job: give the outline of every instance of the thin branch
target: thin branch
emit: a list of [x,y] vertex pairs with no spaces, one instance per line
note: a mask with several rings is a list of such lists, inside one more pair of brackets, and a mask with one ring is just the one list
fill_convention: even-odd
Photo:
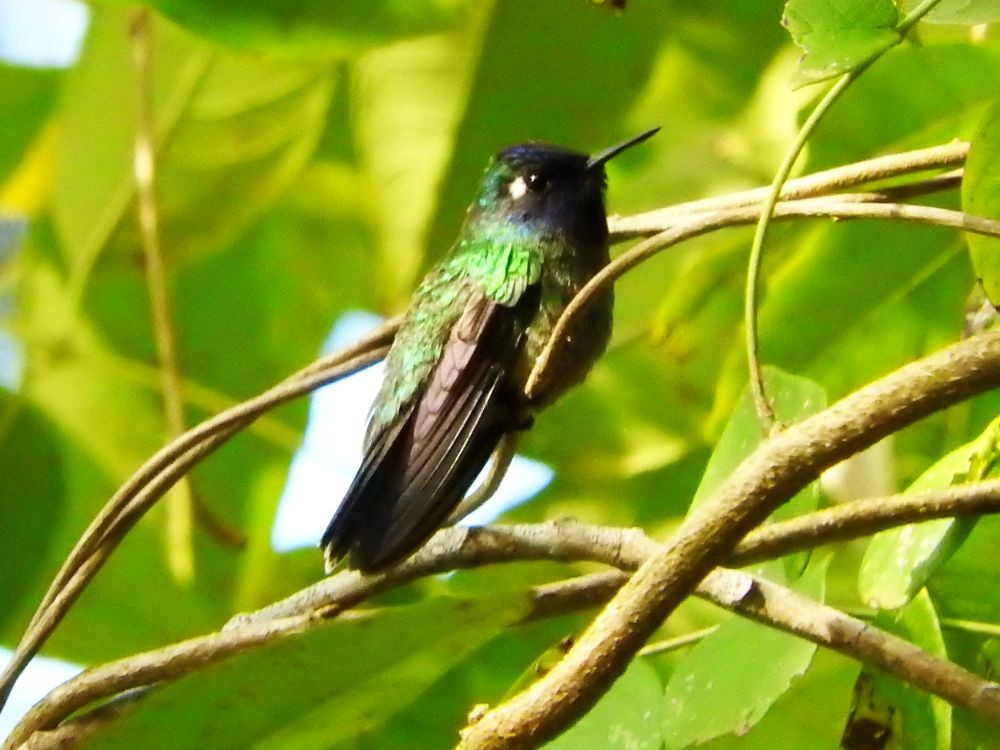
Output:
[[[780,198],[784,201],[821,196],[914,173],[963,166],[970,144],[957,140],[947,144],[878,157],[826,170],[790,180],[783,185]],[[609,229],[614,241],[647,236],[660,232],[696,213],[711,213],[752,206],[757,207],[758,211],[770,188],[761,187],[741,192],[683,203],[627,217],[609,217]]]
[[[160,243],[156,190],[156,167],[152,94],[152,72],[153,58],[151,16],[147,8],[139,8],[133,12],[130,27],[133,56],[137,77],[137,118],[133,164],[136,192],[136,207],[156,352],[159,367],[167,440],[176,438],[186,430],[177,340],[167,285],[167,275]],[[190,477],[184,477],[168,495],[166,518],[166,542],[168,566],[177,580],[186,581],[194,575],[193,541],[194,491]]]
[[120,487],[85,531],[49,587],[13,655],[0,677],[0,709],[5,704],[14,682],[130,527],[188,469],[266,411],[319,387],[347,376],[383,358],[387,347],[399,324],[398,318],[387,322],[357,343],[309,365],[260,395],[221,413],[185,433],[155,454]]
[[[368,576],[346,569],[254,612],[233,616],[226,629],[269,620],[296,616],[326,608],[345,610],[384,592],[422,578],[456,570],[506,562],[542,559],[600,562],[629,571],[663,548],[638,529],[593,526],[568,519],[557,519],[539,524],[490,526],[481,528],[458,527],[439,530],[420,551],[403,563],[383,573]],[[867,536],[892,527],[947,517],[966,517],[1000,512],[1000,479],[952,487],[855,501],[763,526],[749,533],[726,560],[729,566],[743,566],[826,544]]]
[[991,333],[961,342],[904,367],[856,391],[825,410],[768,439],[743,462],[706,502],[707,510],[685,521],[670,539],[666,549],[643,564],[558,663],[533,685],[489,712],[464,731],[462,748],[532,748],[551,738],[593,706],[655,630],[713,568],[725,559],[744,536],[827,467],[933,412],[1000,385],[1000,333]]
[[769,434],[776,425],[776,418],[766,391],[759,353],[759,341],[757,313],[760,295],[759,284],[763,258],[763,250],[768,228],[778,202],[782,186],[788,178],[808,139],[823,116],[833,104],[870,63],[849,72],[838,79],[812,111],[799,130],[793,143],[785,155],[774,177],[759,214],[750,250],[746,282],[744,313],[745,339],[750,385],[756,410],[765,434]]
[[[525,388],[528,398],[540,398],[549,384],[558,366],[560,352],[573,319],[607,288],[628,271],[662,251],[679,243],[719,229],[755,223],[759,216],[758,210],[751,205],[724,211],[694,214],[682,223],[668,223],[659,233],[637,244],[617,257],[589,280],[563,311],[533,369]],[[834,197],[804,199],[778,203],[774,210],[773,218],[780,221],[793,218],[880,219],[943,226],[1000,238],[1000,222],[946,209],[916,205],[873,202],[878,194],[840,194]]]
[[698,587],[698,595],[740,615],[780,629],[878,668],[885,673],[973,712],[996,726],[1000,726],[1000,684],[981,678],[946,659],[929,654],[910,642],[783,587],[743,572],[716,569]]
[[891,528],[940,518],[975,516],[1000,512],[1000,479],[886,497],[867,498],[820,510],[795,518],[762,526],[750,533],[734,550],[728,564],[741,566],[830,543],[863,537]]
[[520,432],[506,432],[490,459],[489,469],[486,477],[478,488],[470,495],[461,501],[459,505],[449,516],[446,523],[451,524],[457,523],[483,505],[496,493],[506,474],[515,455],[520,438]]

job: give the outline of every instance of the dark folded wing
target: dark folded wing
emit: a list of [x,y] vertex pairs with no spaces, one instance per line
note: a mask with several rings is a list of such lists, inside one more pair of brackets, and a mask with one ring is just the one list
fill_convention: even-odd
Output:
[[517,307],[508,307],[481,295],[474,295],[452,330],[442,354],[426,386],[397,420],[371,437],[361,468],[321,540],[328,560],[335,560],[349,554],[351,565],[364,571],[375,571],[399,561],[417,549],[439,527],[460,502],[505,432],[512,429],[517,396],[509,381],[523,345],[527,305],[538,295],[526,295]]

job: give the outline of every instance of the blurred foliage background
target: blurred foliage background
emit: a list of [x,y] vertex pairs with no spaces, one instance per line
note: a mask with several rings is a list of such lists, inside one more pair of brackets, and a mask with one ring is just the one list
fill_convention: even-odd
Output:
[[[663,133],[609,165],[609,210],[623,214],[760,185],[769,180],[819,87],[791,88],[800,51],[783,28],[780,2],[630,2],[623,13],[581,0],[342,0],[209,0],[148,0],[153,14],[153,99],[161,225],[189,425],[256,393],[316,356],[333,322],[348,309],[401,312],[418,277],[448,248],[488,157],[505,144],[536,137],[590,152],[658,123]],[[78,62],[65,71],[0,65],[0,314],[11,359],[0,408],[0,635],[13,645],[59,563],[116,486],[166,439],[136,214],[132,162],[138,96],[129,27],[135,7],[111,0],[90,5],[90,26]],[[141,747],[170,728],[178,747],[449,747],[473,704],[497,702],[544,653],[583,625],[583,615],[517,626],[523,586],[580,573],[586,566],[534,564],[471,571],[409,587],[368,629],[340,622],[305,642],[248,655],[165,688],[87,747]],[[586,384],[540,417],[521,450],[556,469],[552,485],[503,520],[534,521],[565,515],[608,525],[638,525],[661,539],[686,511],[712,453],[746,384],[741,313],[748,229],[714,233],[665,252],[618,284],[614,343]],[[194,470],[193,483],[208,514],[244,537],[238,545],[197,516],[189,537],[171,536],[162,506],[139,524],[55,634],[46,653],[92,664],[219,628],[229,617],[306,586],[323,574],[318,550],[278,554],[269,546],[274,512],[307,412],[302,400],[264,418]],[[789,392],[834,400],[879,375],[958,338],[974,276],[964,236],[925,226],[801,221],[772,228],[760,328],[764,361],[812,382],[790,380]],[[555,747],[604,747],[837,747],[861,667],[765,632],[693,601],[664,626],[665,638],[725,621],[714,642],[638,660],[603,703]],[[810,171],[894,151],[973,137],[999,90],[1000,35],[957,11],[920,27],[866,71],[818,127],[799,171]],[[998,641],[955,623],[1000,624],[1000,583],[994,561],[1000,528],[988,518],[961,535],[962,547],[901,599],[907,616],[884,615],[899,632],[978,671],[991,671]],[[905,488],[944,455],[980,436],[998,410],[993,394],[956,407],[896,436],[866,472],[886,492]],[[992,747],[1000,740],[972,718],[876,676],[893,708],[898,747]],[[800,581],[804,591],[850,609],[873,603],[857,587],[865,542],[814,555]],[[681,701],[672,675],[712,673],[735,690]],[[177,544],[188,545],[189,569],[170,565]],[[958,191],[933,199],[958,209]],[[827,501],[815,491],[801,509]]]

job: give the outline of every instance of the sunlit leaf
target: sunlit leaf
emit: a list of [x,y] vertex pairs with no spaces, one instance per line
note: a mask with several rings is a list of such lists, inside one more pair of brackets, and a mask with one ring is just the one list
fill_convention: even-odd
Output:
[[[281,62],[268,58],[230,53],[187,35],[165,21],[154,22],[152,93],[156,139],[159,146],[157,200],[163,250],[169,261],[226,245],[292,181],[315,146],[321,132],[333,82],[327,65]],[[83,286],[99,254],[112,250],[134,253],[138,246],[132,163],[136,124],[137,78],[132,59],[128,14],[107,9],[95,15],[80,61],[68,78],[63,107],[65,126],[59,149],[53,210],[60,239],[77,275],[74,283]]]
[[941,0],[927,14],[923,20],[929,23],[954,24],[982,24],[1000,21],[1000,7],[995,0]]
[[[0,135],[0,186],[4,183],[31,143],[38,135],[54,101],[59,74],[51,71],[15,67],[0,63],[0,96],[3,102],[4,127]],[[0,187],[0,200],[4,192]]]
[[796,75],[797,82],[801,85],[820,81],[846,73],[863,65],[898,42],[901,37],[896,30],[898,16],[895,4],[890,0],[788,0],[782,21],[789,30],[794,40],[805,52]]

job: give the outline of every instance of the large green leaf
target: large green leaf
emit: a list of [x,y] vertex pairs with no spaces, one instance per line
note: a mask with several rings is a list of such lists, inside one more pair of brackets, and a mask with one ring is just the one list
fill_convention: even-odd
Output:
[[[809,169],[818,169],[867,157],[883,151],[934,145],[958,137],[969,137],[980,121],[983,107],[996,97],[996,91],[990,84],[1000,73],[1000,48],[992,44],[935,43],[922,46],[906,44],[892,49],[853,83],[817,126],[809,145]],[[903,85],[904,82],[919,81],[919,85]]]
[[343,618],[258,646],[198,670],[153,691],[117,719],[83,741],[79,747],[108,749],[157,746],[166,735],[175,747],[250,748],[327,748],[378,728],[398,712],[414,703],[435,680],[525,614],[526,599],[455,600],[442,597],[423,603]]
[[[691,505],[691,514],[712,514],[712,506],[706,502],[711,495],[764,440],[766,436],[757,412],[753,396],[748,385],[738,401],[716,445]],[[764,367],[763,374],[766,392],[778,424],[788,426],[822,410],[828,404],[824,389],[813,381],[770,367]],[[793,517],[816,509],[819,503],[819,489],[817,483],[813,482],[775,512],[774,518],[779,519]],[[779,580],[785,580],[783,572],[793,579],[799,576],[808,562],[808,554],[792,555],[787,561],[787,571],[782,571],[775,563],[766,564],[763,569]]]
[[450,33],[422,37],[381,47],[359,58],[353,67],[351,101],[360,161],[374,191],[381,197],[372,207],[380,243],[379,292],[382,304],[391,309],[402,307],[411,290],[422,259],[424,241],[453,144],[455,129],[469,97],[468,84],[477,61],[476,54],[485,17],[481,11]]

